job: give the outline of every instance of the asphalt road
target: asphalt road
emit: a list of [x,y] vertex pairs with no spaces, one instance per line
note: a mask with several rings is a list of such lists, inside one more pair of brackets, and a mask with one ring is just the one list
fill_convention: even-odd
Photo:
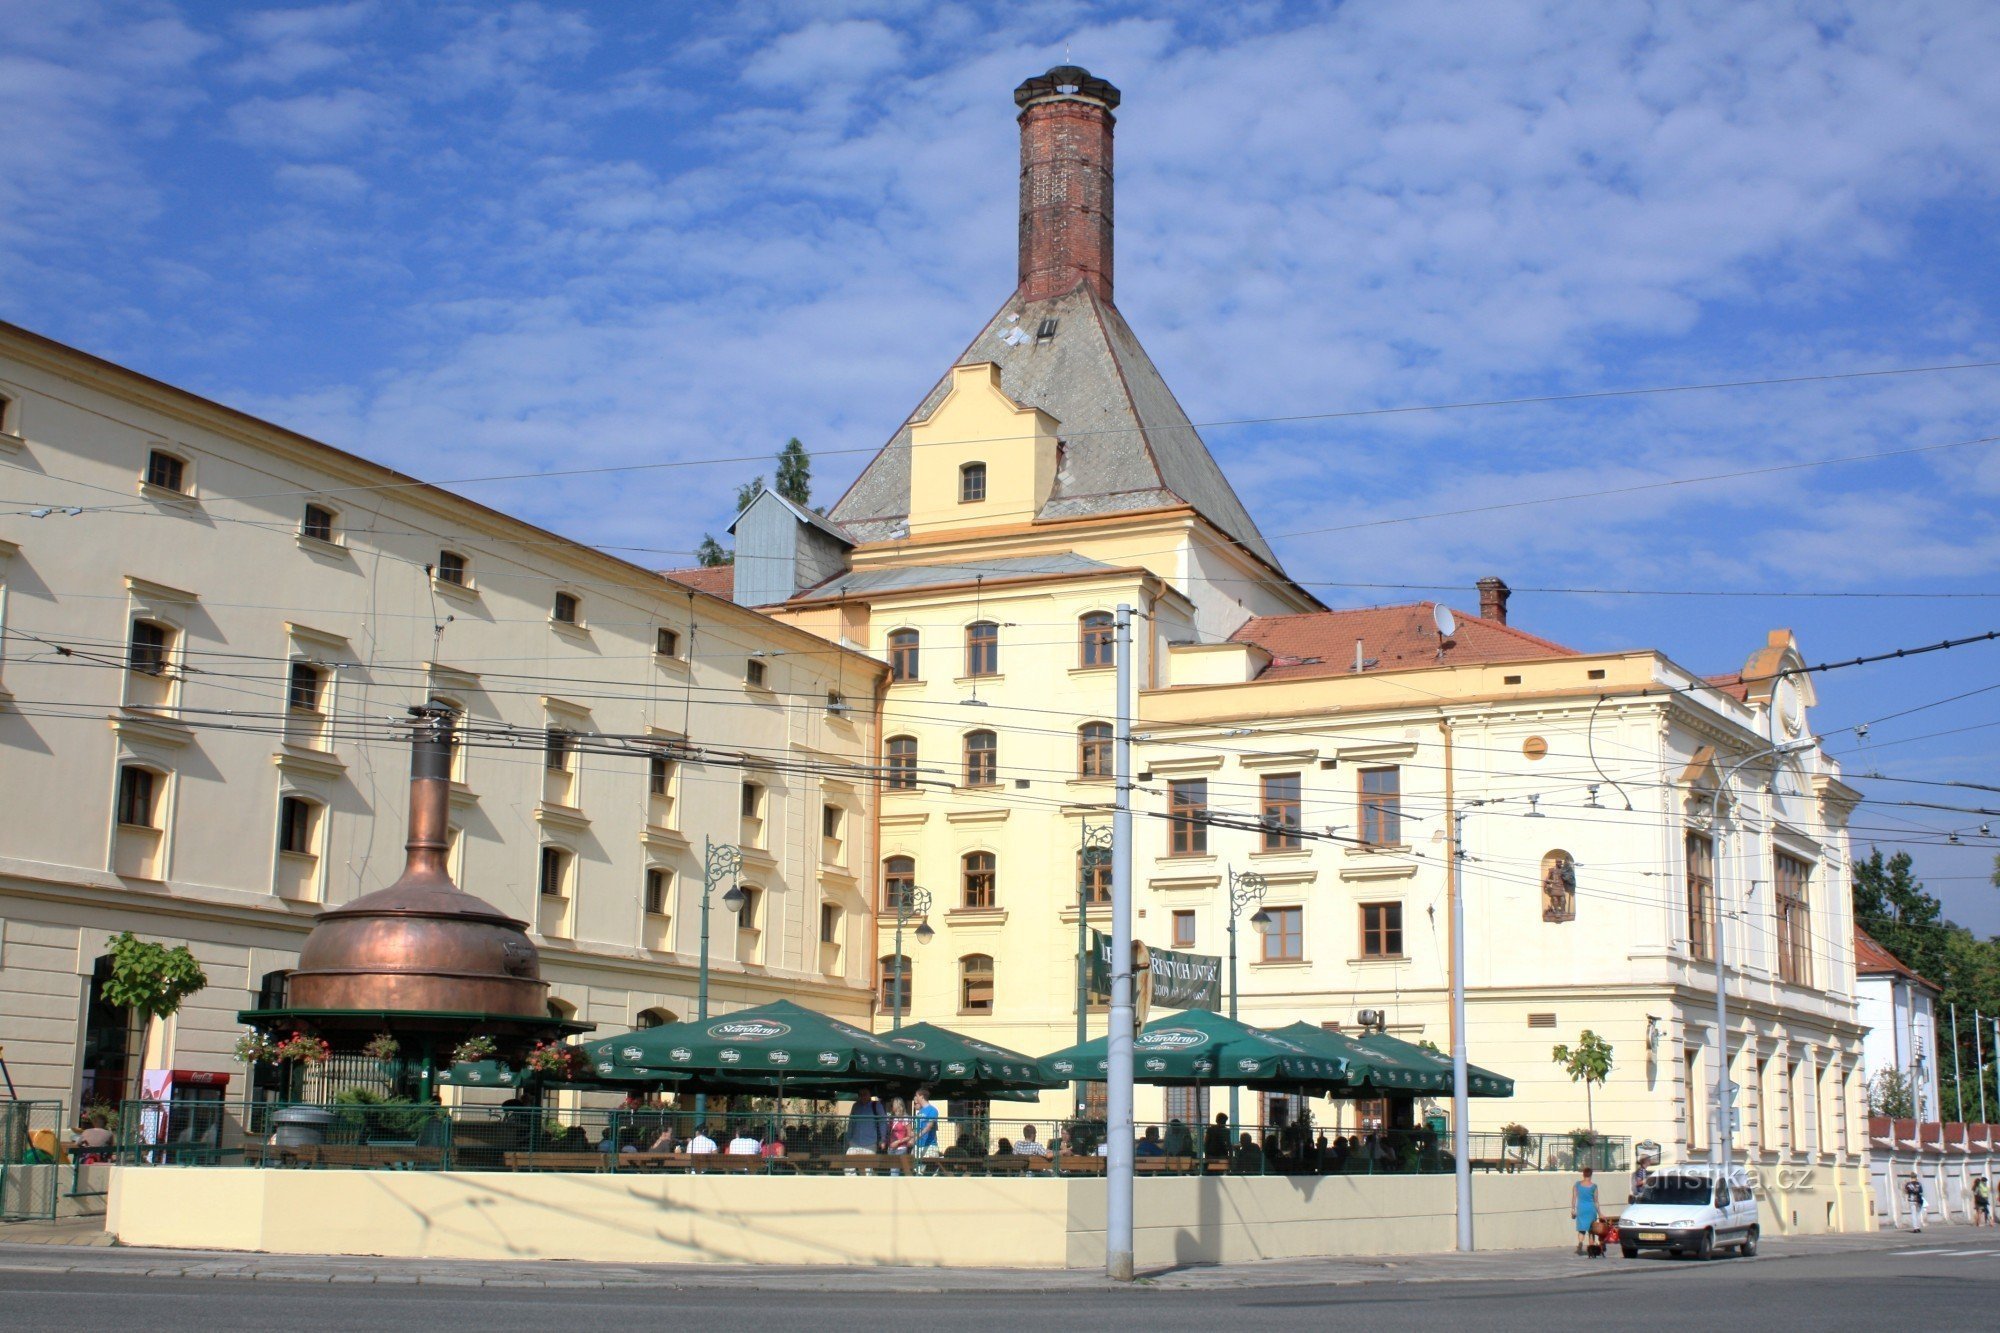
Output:
[[1914,1236],[1904,1249],[1698,1263],[1653,1259],[1585,1264],[1561,1276],[1526,1280],[1380,1281],[1343,1285],[1094,1288],[1046,1292],[844,1292],[836,1290],[682,1290],[641,1286],[588,1290],[352,1285],[17,1270],[0,1273],[0,1326],[9,1329],[367,1329],[620,1330],[686,1325],[836,1328],[890,1325],[973,1329],[1160,1328],[1167,1320],[1182,1326],[1286,1328],[1361,1320],[1372,1330],[1475,1328],[1480,1330],[1643,1329],[1755,1326],[1822,1330],[1987,1329],[2000,1325],[2000,1246],[1965,1238],[1929,1247]]

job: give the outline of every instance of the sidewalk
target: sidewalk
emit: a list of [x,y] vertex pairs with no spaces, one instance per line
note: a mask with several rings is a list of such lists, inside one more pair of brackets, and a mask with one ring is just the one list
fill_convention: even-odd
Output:
[[[296,1282],[536,1289],[599,1289],[641,1286],[671,1290],[767,1290],[858,1293],[1035,1292],[1100,1289],[1110,1285],[1100,1272],[988,1269],[816,1268],[670,1264],[644,1265],[553,1261],[395,1260],[341,1256],[298,1256],[110,1247],[103,1231],[70,1224],[0,1226],[0,1271]],[[1188,1268],[1142,1275],[1141,1281],[1156,1288],[1195,1290],[1454,1281],[1560,1281],[1575,1276],[1669,1271],[1675,1265],[1660,1260],[1581,1259],[1564,1249],[1336,1259],[1288,1260]],[[1931,1235],[1885,1232],[1765,1240],[1759,1263],[1817,1254],[1893,1250],[1923,1244]]]

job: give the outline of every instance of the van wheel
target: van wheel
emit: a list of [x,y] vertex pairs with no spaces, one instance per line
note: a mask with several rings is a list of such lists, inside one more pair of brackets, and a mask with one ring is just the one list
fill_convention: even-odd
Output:
[[1714,1234],[1712,1230],[1705,1231],[1698,1237],[1694,1251],[1694,1257],[1698,1260],[1708,1260],[1712,1258],[1714,1253]]
[[1739,1248],[1740,1255],[1745,1258],[1754,1257],[1757,1253],[1759,1237],[1759,1229],[1754,1226],[1747,1231]]

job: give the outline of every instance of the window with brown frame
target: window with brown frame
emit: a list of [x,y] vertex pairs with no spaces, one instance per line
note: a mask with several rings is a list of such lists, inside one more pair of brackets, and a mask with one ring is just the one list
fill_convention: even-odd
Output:
[[569,861],[569,854],[565,849],[545,844],[540,850],[538,885],[540,896],[560,899],[567,896],[567,872]]
[[762,661],[753,659],[746,662],[745,681],[749,687],[761,689],[766,687],[767,679],[767,665]]
[[960,466],[960,503],[972,503],[984,501],[987,493],[987,468],[983,462],[971,462]]
[[1687,927],[1691,957],[1697,961],[1707,961],[1713,958],[1714,904],[1714,852],[1712,839],[1705,834],[1689,831],[1685,837],[1686,870]]
[[1092,722],[1083,725],[1079,730],[1079,776],[1084,779],[1105,779],[1113,776],[1113,727],[1110,723]]
[[1360,904],[1361,956],[1365,958],[1394,958],[1403,956],[1403,937],[1402,904],[1398,902]]
[[908,912],[913,901],[915,888],[915,862],[913,857],[900,855],[887,858],[884,862],[882,912],[894,914]]
[[322,505],[308,503],[304,507],[300,533],[303,537],[317,541],[331,543],[334,537],[335,513]]
[[913,967],[908,956],[893,954],[881,957],[878,964],[878,987],[880,1011],[884,1013],[908,1013],[910,996],[913,979]]
[[280,800],[279,835],[279,851],[296,855],[311,855],[315,853],[314,823],[315,807],[312,802],[295,796],[284,796]]
[[648,787],[649,795],[660,796],[670,795],[674,770],[674,762],[664,755],[653,755],[648,758]]
[[1079,881],[1085,906],[1109,905],[1112,895],[1112,854],[1110,848],[1083,848],[1078,852]]
[[664,916],[669,915],[672,880],[672,872],[663,868],[651,867],[645,871],[645,910],[649,915]]
[[1384,847],[1401,845],[1400,810],[1400,770],[1397,766],[1360,769],[1359,790],[1361,841],[1367,846]]
[[1109,612],[1093,612],[1080,617],[1080,666],[1087,668],[1115,666],[1115,619]]
[[136,619],[132,622],[128,652],[128,666],[132,671],[153,676],[163,675],[168,667],[174,632],[170,627],[150,620]]
[[1207,825],[1207,779],[1170,780],[1168,806],[1170,837],[1170,854],[1177,856],[1206,855],[1208,850]]
[[1775,856],[1776,941],[1780,979],[1785,982],[1803,986],[1812,985],[1812,933],[1807,896],[1812,866],[1798,858],[1780,853]]
[[1196,944],[1196,912],[1190,909],[1182,909],[1173,911],[1172,922],[1172,947],[1178,950],[1192,950]]
[[917,786],[917,739],[909,736],[891,737],[886,745],[887,787],[897,790],[911,790]]
[[468,586],[468,561],[462,553],[446,549],[440,551],[435,568],[435,577],[438,582],[460,587]]
[[559,728],[550,728],[545,731],[545,767],[546,771],[568,773],[571,769],[576,742],[573,733]]
[[965,674],[969,677],[983,677],[997,675],[999,671],[999,626],[993,622],[977,622],[967,627],[965,633]]
[[994,984],[995,970],[993,957],[985,954],[972,954],[961,958],[960,999],[959,1012],[967,1014],[989,1014],[994,1009]]
[[1302,907],[1268,907],[1263,909],[1267,920],[1261,931],[1262,943],[1262,959],[1266,962],[1297,962],[1303,960]]
[[989,909],[996,906],[997,864],[995,854],[988,852],[971,852],[962,857],[963,906],[972,909]]
[[120,769],[117,797],[117,823],[124,825],[148,828],[158,828],[158,775],[152,771],[135,765],[126,765]]
[[892,682],[920,680],[920,633],[913,629],[902,629],[891,632],[888,637],[888,654]]
[[1266,851],[1289,851],[1302,849],[1302,840],[1299,832],[1301,821],[1301,778],[1298,773],[1263,775],[1260,784],[1262,837],[1262,849]]
[[556,592],[553,599],[552,618],[558,623],[574,625],[578,623],[580,607],[579,599],[575,595],[564,592]]
[[311,663],[294,661],[290,666],[287,690],[288,707],[295,711],[316,713],[320,710],[324,673]]
[[983,787],[997,785],[997,734],[986,729],[967,733],[964,740],[964,785],[968,787]]
[[169,491],[185,493],[185,461],[161,450],[151,450],[149,455],[144,479],[148,485]]
[[679,633],[672,628],[656,627],[656,656],[676,659],[679,655]]

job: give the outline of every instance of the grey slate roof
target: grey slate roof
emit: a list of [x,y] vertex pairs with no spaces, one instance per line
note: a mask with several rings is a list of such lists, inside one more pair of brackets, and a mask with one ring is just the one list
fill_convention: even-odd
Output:
[[[1159,373],[1116,308],[1081,286],[1067,294],[1035,303],[1012,296],[957,361],[958,366],[992,361],[1000,366],[1002,389],[1014,400],[1055,416],[1066,449],[1054,490],[1039,518],[1077,517],[1189,504],[1222,531],[1277,569],[1279,562]],[[829,514],[859,541],[897,538],[909,507],[910,423],[928,418],[945,396],[951,378],[946,372]],[[1044,319],[1057,320],[1054,338],[1041,342],[1033,337]],[[1005,335],[1017,328],[1027,337],[1011,344]]]
[[802,600],[860,594],[913,590],[927,587],[970,582],[980,578],[997,579],[1093,572],[1116,568],[1101,562],[1067,552],[1052,555],[993,558],[972,562],[887,568],[842,574],[799,595]]

